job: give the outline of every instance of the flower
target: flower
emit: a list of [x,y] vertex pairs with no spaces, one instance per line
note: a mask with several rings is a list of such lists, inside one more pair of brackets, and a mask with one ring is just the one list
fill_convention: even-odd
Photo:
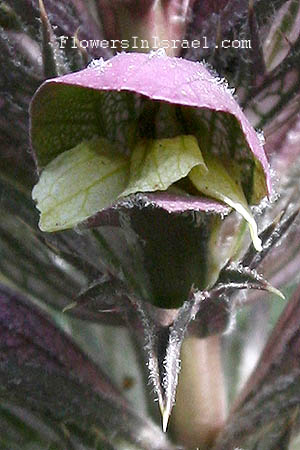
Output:
[[[228,214],[228,204],[245,217],[250,225],[254,245],[261,250],[256,225],[246,201],[255,203],[271,191],[269,169],[261,141],[240,109],[228,88],[210,73],[205,65],[171,57],[160,52],[148,54],[122,53],[106,61],[95,61],[87,69],[47,81],[40,87],[31,104],[31,141],[38,167],[43,169],[40,180],[33,190],[33,196],[41,213],[40,226],[43,231],[55,231],[80,225],[96,228],[110,224],[121,227],[125,235],[135,233],[140,263],[126,260],[120,263],[123,273],[122,279],[139,298],[161,308],[179,308],[189,298],[192,287],[203,290],[214,284],[233,251],[232,238],[216,258],[213,248],[216,239],[222,240],[222,215]],[[186,217],[187,213],[197,213],[199,223],[197,227]],[[221,320],[222,326],[226,326],[227,320]],[[207,320],[205,335],[210,327]],[[200,196],[208,191],[209,197]],[[225,315],[222,306],[219,314]],[[138,256],[135,248],[132,255]],[[186,193],[188,188],[194,195]],[[113,234],[110,243],[116,239]],[[186,271],[187,263],[191,268]]]
[[[226,203],[237,211],[248,221],[255,250],[262,250],[256,224],[247,203],[258,203],[271,189],[269,168],[260,139],[242,112],[229,89],[202,64],[166,56],[163,51],[149,54],[133,53],[122,53],[108,60],[95,61],[86,69],[47,81],[38,90],[31,105],[31,143],[38,166],[44,170],[32,194],[41,212],[40,229],[51,232],[84,224],[94,228],[109,222],[111,214],[127,236],[133,231],[136,235],[136,246],[141,259],[140,264],[134,266],[134,274],[128,275],[128,262],[120,262],[123,273],[122,280],[138,299],[164,309],[180,308],[189,298],[193,289],[207,289],[216,283],[220,273],[234,251],[232,243],[218,263],[214,261],[213,241],[221,237],[220,222],[215,216],[227,213]],[[173,402],[177,379],[176,375],[171,382],[172,397],[158,391],[159,401],[165,427]],[[197,212],[200,217],[200,226],[188,223],[182,213]],[[190,321],[188,315],[184,321],[184,330]],[[198,300],[194,315],[200,307]],[[177,347],[181,345],[182,339],[178,339]],[[187,264],[194,267],[186,271]]]

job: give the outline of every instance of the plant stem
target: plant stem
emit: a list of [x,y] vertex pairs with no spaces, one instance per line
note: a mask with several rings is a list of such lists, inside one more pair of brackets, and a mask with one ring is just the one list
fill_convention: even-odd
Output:
[[[138,2],[131,0],[123,1],[125,0],[97,0],[98,6],[102,13],[101,16],[106,39],[118,41],[120,45],[122,40],[127,40],[130,44],[130,50],[146,52],[159,47],[163,46],[169,56],[178,56],[181,50],[180,45],[173,47],[172,40],[178,41],[176,45],[183,39],[189,18],[189,12],[195,0],[141,0]],[[134,36],[137,38],[132,46],[132,40]],[[146,42],[146,40],[149,44],[149,48]],[[118,48],[119,51],[123,48]]]
[[176,398],[176,403],[172,415],[171,425],[174,433],[179,441],[190,449],[200,448],[202,450],[209,447],[212,443],[223,424],[225,419],[226,407],[226,398],[224,378],[221,360],[221,344],[219,336],[212,336],[204,339],[200,339],[196,337],[187,337],[183,344],[181,354],[181,370]]

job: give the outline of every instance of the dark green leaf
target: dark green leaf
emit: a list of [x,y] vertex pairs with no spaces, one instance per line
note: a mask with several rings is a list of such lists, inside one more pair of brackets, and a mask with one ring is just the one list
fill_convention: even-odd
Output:
[[125,400],[103,372],[88,360],[69,338],[57,329],[50,321],[48,317],[22,297],[13,293],[2,285],[0,293],[0,343],[1,347],[0,370],[0,378],[1,382],[0,397],[39,415],[40,419],[46,418],[58,428],[72,434],[72,427],[76,426],[87,439],[96,434],[103,435],[108,441],[116,444],[122,441],[135,444],[137,448],[147,450],[151,444],[152,449],[166,449],[171,448],[158,428],[132,411]]
[[227,423],[218,440],[214,450],[230,450],[236,446],[250,450],[275,450],[288,448],[288,442],[295,423],[298,419],[300,400],[300,390],[299,339],[300,291],[298,289],[286,307],[271,335],[256,367],[252,375],[237,399]]

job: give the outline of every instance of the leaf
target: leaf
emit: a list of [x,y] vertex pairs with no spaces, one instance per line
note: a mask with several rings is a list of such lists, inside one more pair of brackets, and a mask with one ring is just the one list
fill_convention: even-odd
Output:
[[[287,443],[289,439],[291,430],[295,431],[295,428],[299,422],[300,390],[299,337],[300,293],[299,286],[279,319],[266,345],[258,363],[250,378],[236,400],[226,425],[221,433],[214,450],[230,450],[236,446],[249,449],[269,449],[287,448]],[[284,442],[285,447],[278,444]]]
[[299,37],[300,11],[299,0],[291,0],[285,3],[282,8],[278,11],[272,26],[264,43],[264,56],[266,63],[267,70],[270,72],[282,62],[291,50],[294,44]]
[[[198,49],[190,48],[184,51],[184,57],[194,60],[201,60],[205,59],[222,77],[226,77],[232,86],[237,87],[242,84],[246,92],[252,87],[252,81],[256,79],[264,65],[261,56],[261,37],[260,32],[262,28],[265,32],[265,24],[272,16],[274,10],[278,9],[286,0],[273,0],[271,9],[267,0],[256,0],[252,3],[247,0],[223,0],[218,2],[205,1],[199,5],[195,5],[194,17],[190,25],[189,35],[191,40],[198,39],[203,43],[203,36],[205,36],[207,45],[203,45]],[[230,47],[225,49],[221,49],[221,42],[227,39],[231,42],[236,39],[240,41],[241,48]],[[249,41],[250,46],[246,45]],[[216,49],[216,45],[220,46]]]
[[[261,40],[263,44],[264,55],[266,62],[267,70],[263,77],[257,74],[257,83],[250,90],[243,101],[245,112],[253,125],[264,130],[267,151],[280,152],[288,131],[296,120],[299,109],[299,60],[300,38],[299,29],[300,13],[298,0],[292,0],[284,2],[280,2],[274,16],[269,18],[267,27],[268,31],[267,38],[261,32]],[[258,12],[257,17],[261,19]]]
[[[114,317],[113,323],[120,323],[121,317],[117,311],[123,310],[122,302],[117,293],[120,282],[118,278],[121,272],[120,263],[116,268],[108,247],[104,248],[108,237],[103,235],[103,229],[98,231],[102,236],[102,242],[94,236],[94,232],[83,230],[79,233],[71,230],[58,233],[42,233],[37,226],[37,211],[30,197],[30,192],[24,193],[17,184],[11,185],[4,179],[0,173],[0,190],[2,194],[2,200],[0,206],[2,220],[0,224],[0,246],[1,250],[0,267],[0,274],[9,284],[15,286],[31,298],[39,299],[57,310],[61,311],[76,300],[96,279],[100,284],[104,282],[102,294],[94,298],[88,297],[86,303],[70,310],[71,314],[84,319],[101,320],[101,316],[105,323],[111,323],[110,318]],[[110,240],[120,242],[120,246],[124,248],[119,229],[112,228]],[[132,264],[127,261],[123,264],[130,268]]]
[[123,196],[138,192],[143,192],[164,191],[172,184],[186,176],[193,167],[197,166],[200,172],[206,172],[205,164],[195,136],[182,136],[168,139],[146,140],[140,142],[135,146],[131,157],[130,176],[128,185],[121,195]]
[[39,0],[40,17],[41,23],[43,43],[43,49],[42,53],[43,57],[43,62],[44,74],[46,78],[50,78],[67,73],[70,69],[65,59],[64,58],[63,53],[59,46],[51,25],[44,5],[43,0]]
[[[33,449],[48,450],[61,450],[63,445],[67,447],[71,445],[70,441],[56,425],[46,418],[33,413],[24,407],[14,405],[7,402],[1,401],[0,412],[0,444],[2,449],[27,450]],[[72,450],[75,448],[71,446]]]
[[224,202],[241,214],[248,223],[254,247],[259,251],[262,249],[260,240],[258,236],[258,232],[256,223],[252,215],[241,187],[233,178],[215,156],[211,155],[205,155],[205,160],[208,170],[206,174],[201,173],[198,167],[193,168],[189,174],[189,177],[195,186],[200,192]]
[[48,317],[23,297],[14,293],[4,286],[0,286],[0,335],[1,355],[0,364],[1,398],[34,414],[54,427],[61,434],[64,429],[66,435],[72,439],[72,428],[76,427],[85,441],[96,435],[98,430],[113,446],[119,441],[135,444],[138,449],[172,449],[158,427],[144,417],[133,412],[128,404],[103,371],[89,360],[71,340],[71,339],[55,327]]
[[39,225],[42,231],[55,231],[70,228],[83,221],[100,210],[111,204],[125,187],[128,176],[128,160],[114,151],[109,143],[104,139],[99,139],[81,143],[76,147],[61,154],[48,165],[44,170],[37,185],[33,189],[32,196],[37,202],[37,207],[42,212]]
[[295,224],[295,221],[299,213],[298,209],[294,212],[287,218],[285,216],[286,211],[282,211],[280,215],[273,220],[268,226],[260,235],[262,242],[263,249],[259,254],[256,252],[253,245],[250,246],[245,254],[242,259],[242,264],[250,269],[255,268],[266,258],[271,251],[275,249],[278,242],[284,235],[290,233],[290,227]]

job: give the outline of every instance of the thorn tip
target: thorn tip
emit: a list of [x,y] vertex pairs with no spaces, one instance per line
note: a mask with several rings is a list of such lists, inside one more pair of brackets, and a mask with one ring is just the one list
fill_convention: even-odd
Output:
[[162,428],[164,433],[166,433],[168,425],[169,417],[169,412],[166,408],[163,412],[162,417]]
[[171,408],[171,403],[168,401],[166,405],[162,402],[158,402],[160,403],[160,410],[162,418],[162,429],[164,433],[166,433],[171,412],[172,406]]
[[279,290],[271,285],[270,286],[269,284],[268,289],[269,292],[274,294],[281,298],[281,299],[286,300],[286,298],[284,294]]

